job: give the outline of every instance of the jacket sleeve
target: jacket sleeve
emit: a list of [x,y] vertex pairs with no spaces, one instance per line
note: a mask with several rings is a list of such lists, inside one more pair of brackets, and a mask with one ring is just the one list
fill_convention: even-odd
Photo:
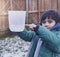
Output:
[[35,33],[33,32],[35,31],[28,31],[27,29],[23,29],[25,30],[21,32],[17,32],[17,35],[23,39],[23,40],[27,41],[31,41]]
[[[44,42],[47,43],[49,49],[53,50],[52,51],[60,53],[60,31],[53,32],[49,30],[42,26],[37,26],[35,30],[35,31]],[[57,34],[56,35],[56,33],[57,33]]]

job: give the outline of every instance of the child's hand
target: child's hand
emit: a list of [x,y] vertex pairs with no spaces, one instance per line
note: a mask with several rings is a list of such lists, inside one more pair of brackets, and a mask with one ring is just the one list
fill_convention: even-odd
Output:
[[34,24],[26,24],[25,26],[29,27],[31,30],[35,30],[33,29],[37,26]]

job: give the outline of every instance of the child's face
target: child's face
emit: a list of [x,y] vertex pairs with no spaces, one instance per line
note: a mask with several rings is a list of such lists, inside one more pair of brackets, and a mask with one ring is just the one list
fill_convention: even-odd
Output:
[[49,29],[53,27],[55,24],[56,23],[55,20],[46,18],[46,19],[42,21],[42,26],[43,26]]

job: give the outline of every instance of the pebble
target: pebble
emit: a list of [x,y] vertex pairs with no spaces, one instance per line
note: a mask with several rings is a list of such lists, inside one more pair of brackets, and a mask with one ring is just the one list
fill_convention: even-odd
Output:
[[19,37],[17,36],[13,36],[15,37],[7,37],[2,40],[0,40],[0,57],[26,57],[27,56],[29,47],[31,43],[29,42],[27,42],[23,40]]

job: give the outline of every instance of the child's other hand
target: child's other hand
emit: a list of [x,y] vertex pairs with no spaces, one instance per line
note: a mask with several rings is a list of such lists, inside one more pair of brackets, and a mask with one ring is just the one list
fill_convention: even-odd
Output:
[[25,26],[29,27],[31,30],[35,30],[33,29],[37,26],[34,24],[26,24]]

